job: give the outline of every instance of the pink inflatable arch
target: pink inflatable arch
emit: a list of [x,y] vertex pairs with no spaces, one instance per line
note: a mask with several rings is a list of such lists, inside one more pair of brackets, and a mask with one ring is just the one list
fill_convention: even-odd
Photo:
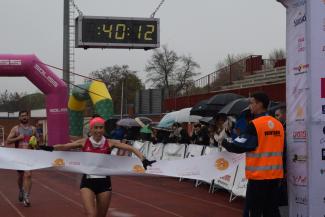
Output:
[[68,98],[67,87],[65,83],[59,78],[34,55],[12,55],[0,54],[0,77],[16,77],[25,76],[46,95],[46,106],[48,129],[48,145],[67,143],[68,139],[68,111],[67,106]]

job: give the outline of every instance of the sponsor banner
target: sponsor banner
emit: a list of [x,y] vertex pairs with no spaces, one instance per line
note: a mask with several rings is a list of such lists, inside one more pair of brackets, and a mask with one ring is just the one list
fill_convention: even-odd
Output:
[[236,173],[236,170],[233,171],[233,172],[229,174],[222,177],[217,178],[214,183],[219,186],[227,190],[231,191],[233,187],[235,177]]
[[123,149],[113,148],[112,152],[111,150],[111,155],[124,156],[131,156],[131,153],[128,151]]
[[212,153],[208,155],[177,160],[162,160],[155,163],[145,171],[139,159],[130,157],[107,155],[83,152],[75,152],[69,151],[63,152],[59,151],[49,152],[37,150],[32,150],[8,148],[0,148],[0,169],[23,170],[50,169],[56,169],[64,171],[87,174],[94,175],[156,175],[176,177],[182,177],[192,179],[204,180],[208,179],[212,180],[226,175],[232,173],[244,156],[225,152],[223,153]]
[[307,26],[310,21],[306,10],[307,2],[302,0],[293,0],[288,1],[287,16],[287,37],[286,41],[287,51],[286,93],[287,115],[287,157],[288,155],[287,164],[288,172],[287,176],[288,180],[289,196],[289,212],[291,217],[298,210],[302,216],[307,216],[306,204],[296,203],[294,198],[295,198],[298,191],[300,195],[307,195],[307,187],[308,183],[307,174],[307,161],[300,161],[301,156],[307,156],[308,135],[307,130],[308,115],[307,112],[309,88],[308,77],[310,73],[310,65],[307,61],[308,44],[307,33]]
[[[236,169],[238,164],[244,157],[244,155],[240,155],[227,152],[216,152],[208,155],[194,157],[183,159],[176,160],[158,161],[160,162],[164,162],[164,167],[168,172],[170,174],[176,174],[175,177],[187,178],[201,180],[212,180],[232,173]],[[147,171],[153,174],[160,175],[162,174],[152,172],[151,168]],[[210,163],[204,163],[204,161],[209,159]],[[153,166],[152,170],[155,171]]]
[[307,156],[310,158],[309,162],[308,172],[309,194],[309,216],[325,216],[325,184],[324,186],[325,180],[325,163],[324,158],[325,146],[324,142],[325,134],[324,130],[325,126],[325,122],[318,123],[313,123],[310,129],[310,144],[314,144],[310,148],[311,153]]
[[182,159],[184,158],[185,154],[186,145],[185,144],[169,143],[165,145],[162,158],[164,160]]
[[[219,153],[220,151],[221,150],[217,147],[211,146],[207,146],[204,148],[203,155],[208,155],[214,153]],[[212,179],[206,179],[201,181],[204,181],[211,184],[213,182],[211,181],[215,181]]]
[[288,108],[287,109],[288,113],[287,118],[287,122],[288,122],[295,125],[306,125],[305,121],[306,121],[307,101],[307,93],[306,89],[302,89],[300,93],[291,95],[292,97],[289,101],[290,105],[287,105]]
[[[287,60],[287,74],[286,74],[288,91],[291,92],[295,90],[304,90],[308,88],[307,83],[307,75],[309,71],[309,64],[307,63],[306,44],[306,26],[307,20],[305,6],[305,2],[300,4],[294,4],[293,6],[289,6],[287,13],[287,51],[288,55]],[[287,96],[287,105],[291,103],[292,100],[295,101],[295,98],[291,99]]]
[[220,149],[218,147],[206,146],[203,154],[205,155],[216,152],[220,152]]
[[4,65],[7,66],[11,65],[18,66],[22,65],[22,60],[18,59],[0,59],[0,65]]
[[189,144],[187,147],[185,155],[185,158],[198,156],[202,155],[202,153],[204,146],[200,145],[193,144]]
[[308,16],[311,21],[309,29],[309,40],[307,40],[309,63],[311,72],[309,81],[310,85],[310,99],[311,115],[312,121],[318,122],[319,121],[325,121],[325,114],[324,110],[325,102],[325,66],[325,57],[324,53],[325,37],[325,28],[324,30],[325,22],[325,8],[323,0],[312,0],[308,2],[310,14]]
[[248,181],[245,176],[245,161],[244,159],[239,163],[238,167],[237,172],[234,183],[232,190],[232,193],[238,196],[240,196],[245,197],[246,195],[247,183]]
[[[321,78],[321,98],[325,98],[325,77],[324,78]],[[325,72],[324,71],[324,76],[325,76]]]
[[158,143],[156,144],[150,143],[148,147],[148,154],[147,159],[152,160],[161,160],[163,154],[164,144],[162,143]]
[[325,105],[324,90],[325,64],[325,57],[323,53],[325,42],[325,4],[324,0],[311,0],[307,2],[307,8],[308,14],[307,18],[311,21],[308,25],[307,46],[308,58],[308,62],[310,66],[310,73],[308,76],[308,81],[310,85],[310,92],[308,96],[309,102],[308,100],[310,121],[308,125],[308,149],[308,212],[309,210],[308,216],[325,216],[325,208],[324,203],[325,193],[325,185],[324,187],[325,179],[324,175],[321,170],[325,169],[325,164],[322,158],[322,150],[325,146],[321,144],[321,139],[325,136],[324,132],[325,122]]
[[288,146],[288,150],[290,151],[294,151],[294,149],[299,149],[299,145],[301,145],[306,146],[307,144],[308,130],[307,132],[306,125],[304,124],[299,124],[295,123],[295,124],[288,125],[286,131],[286,137],[287,141],[290,145]]
[[[146,158],[148,156],[148,152],[149,142],[134,141],[133,145],[132,146],[139,150]],[[132,154],[133,157],[136,157],[136,155]]]
[[[214,183],[219,186],[230,191],[231,191],[233,187],[234,181],[236,174],[236,170],[238,169],[234,170],[230,173],[224,176],[217,178]],[[226,151],[222,151],[221,153],[224,152],[228,152]]]
[[287,99],[287,140],[288,166],[289,212],[291,217],[325,216],[324,195],[325,190],[324,183],[325,167],[323,157],[323,153],[325,138],[323,130],[325,123],[325,38],[325,0],[283,0],[287,8],[287,76],[286,87]]
[[[291,207],[289,207],[290,209],[289,211],[290,215],[288,216],[293,217],[309,217],[307,213],[308,205],[308,198],[306,192],[303,188],[301,189],[297,188],[299,189],[295,189],[295,192],[289,195],[288,199],[290,202],[291,203],[296,204],[296,209],[291,209]],[[288,191],[290,191],[290,185]]]

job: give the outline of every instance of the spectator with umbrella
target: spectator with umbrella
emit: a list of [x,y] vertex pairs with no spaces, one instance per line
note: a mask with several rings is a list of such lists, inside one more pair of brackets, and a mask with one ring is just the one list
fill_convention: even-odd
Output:
[[237,136],[239,136],[245,133],[246,130],[249,123],[252,119],[252,114],[251,114],[249,109],[245,109],[239,116],[236,120],[234,128],[235,131]]
[[275,110],[275,116],[274,114],[275,118],[276,118],[281,122],[285,130],[286,128],[286,108],[287,107],[283,106],[278,108]]
[[[124,119],[120,119],[119,122],[118,120],[116,124],[120,126],[127,127],[125,128],[136,127],[140,127],[139,123],[134,119],[132,118],[122,118]],[[141,117],[141,121],[144,121],[145,119]]]
[[181,124],[177,122],[172,125],[172,131],[169,136],[169,141],[171,142],[184,144],[188,144],[189,142],[189,136],[187,132],[186,125],[186,123]]
[[207,104],[211,106],[215,106],[217,110],[221,110],[224,106],[233,101],[240,98],[243,98],[243,96],[237,94],[231,93],[223,93],[221,94],[217,94],[208,99]]
[[152,127],[152,133],[151,140],[153,144],[159,143],[163,143],[165,144],[169,142],[170,129],[154,127]]
[[217,146],[215,139],[214,140],[215,126],[213,125],[209,125],[208,128],[209,144],[209,146]]
[[[135,119],[131,118],[123,118],[125,119],[120,119],[116,124],[125,128],[126,130],[125,139],[130,140],[135,140],[139,138],[139,131],[141,126]],[[148,124],[153,121],[149,118],[145,117],[140,117],[138,118],[142,123],[147,124]]]
[[233,117],[224,115],[225,114],[221,114],[216,117],[215,131],[213,137],[214,141],[214,145],[218,146],[221,152],[222,147],[221,145],[223,140],[231,136],[235,120]]
[[150,122],[146,123],[148,124],[143,123],[139,117],[135,118],[135,121],[141,126],[140,131],[140,139],[146,141],[151,141],[151,137],[152,131],[150,126]]
[[115,129],[111,132],[109,137],[112,139],[118,140],[122,141],[124,138],[126,131],[126,129],[124,127],[117,125]]
[[249,99],[245,98],[240,98],[232,101],[227,104],[222,108],[221,109],[218,113],[220,114],[231,115],[238,117],[244,110],[248,108],[249,104]]
[[191,143],[193,144],[204,145],[208,145],[209,143],[209,141],[208,130],[206,126],[202,125],[199,123],[195,123],[194,126],[193,132],[191,138]]
[[249,99],[247,98],[241,98],[234,100],[226,105],[219,112],[219,114],[227,115],[231,115],[236,117],[236,119],[234,127],[233,138],[240,135],[245,132],[245,130],[251,118],[251,115],[248,107],[249,105]]
[[193,106],[190,112],[191,115],[197,115],[205,117],[210,116],[216,116],[221,109],[226,105],[236,99],[243,98],[243,96],[237,94],[231,93],[223,93],[221,94],[217,94],[213,96],[207,100],[203,100]]
[[[287,159],[287,146],[286,142],[285,142],[283,158],[284,172],[284,177],[281,182],[280,185],[280,197],[279,206],[288,206],[288,198],[287,179],[287,163],[286,165]],[[286,108],[285,104],[281,103],[283,104],[279,104],[276,109],[274,114],[275,118],[279,120],[282,124],[285,132],[286,130]]]

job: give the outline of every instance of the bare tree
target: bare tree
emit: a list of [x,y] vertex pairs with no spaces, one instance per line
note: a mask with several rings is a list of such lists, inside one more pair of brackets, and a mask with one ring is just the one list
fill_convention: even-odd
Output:
[[236,80],[241,79],[245,70],[246,65],[244,60],[249,56],[251,55],[247,53],[246,53],[241,54],[233,55],[235,54],[229,54],[226,56],[224,60],[218,62],[217,65],[218,78],[214,81],[217,85],[221,85],[230,82],[230,80]]
[[7,90],[4,90],[6,91],[0,93],[0,110],[3,111],[12,112],[17,111],[22,109],[26,109],[26,106],[28,105],[23,105],[21,102],[23,97],[27,95],[25,92],[20,93],[16,92],[12,92],[12,93]]
[[154,52],[151,58],[145,68],[145,71],[149,73],[147,76],[147,78],[146,82],[151,82],[153,87],[161,88],[165,88],[168,92],[167,95],[170,96],[170,82],[176,69],[177,69],[177,63],[179,59],[179,58],[175,52],[171,50],[168,50],[167,46],[163,46],[162,49],[163,50],[159,49],[154,50]]
[[105,68],[91,72],[90,75],[90,77],[101,80],[107,85],[109,89],[111,89],[115,87],[120,83],[121,79],[123,79],[129,75],[132,74],[136,74],[136,71],[134,71],[130,70],[128,65],[124,65],[120,66],[119,65],[115,65],[113,66],[105,67]]
[[269,59],[274,60],[278,60],[287,58],[286,57],[286,53],[284,49],[280,48],[279,49],[275,49],[271,51],[269,55]]
[[181,92],[187,91],[193,84],[194,81],[193,78],[201,73],[196,72],[196,70],[200,67],[198,63],[194,61],[192,57],[189,55],[187,56],[182,56],[180,59],[181,64],[179,68],[177,70],[175,74],[176,80],[177,84],[176,82],[175,89],[176,87],[175,93],[176,95],[180,93]]

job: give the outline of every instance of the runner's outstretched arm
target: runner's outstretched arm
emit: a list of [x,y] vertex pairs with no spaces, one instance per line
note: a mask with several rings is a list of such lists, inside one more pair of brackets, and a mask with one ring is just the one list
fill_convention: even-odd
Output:
[[58,144],[51,146],[40,146],[38,147],[42,150],[49,151],[54,151],[52,150],[59,151],[67,151],[73,149],[82,148],[85,142],[85,139],[78,139],[80,140],[76,140],[76,141],[64,144]]

